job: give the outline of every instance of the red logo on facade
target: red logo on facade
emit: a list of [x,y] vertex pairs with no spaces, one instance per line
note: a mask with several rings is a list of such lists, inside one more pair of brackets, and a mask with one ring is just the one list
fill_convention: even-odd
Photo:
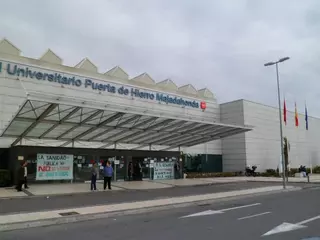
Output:
[[201,109],[204,110],[206,109],[206,102],[201,102],[200,105]]

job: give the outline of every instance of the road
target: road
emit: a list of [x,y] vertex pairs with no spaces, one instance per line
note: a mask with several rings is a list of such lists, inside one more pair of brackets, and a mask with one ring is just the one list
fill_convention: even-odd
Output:
[[49,198],[45,197],[33,197],[9,199],[0,199],[0,214],[4,214],[20,212],[30,212],[47,210],[62,209],[87,206],[128,202],[148,200],[163,198],[205,194],[208,193],[214,193],[253,188],[264,187],[268,186],[281,185],[281,183],[246,182],[238,182],[240,183],[217,184],[201,186],[179,187],[149,190],[103,191],[98,192],[69,195],[51,196]]
[[[320,209],[319,205],[320,193],[320,187],[297,191],[244,198],[236,200],[222,201],[207,205],[181,208],[174,208],[164,211],[157,211],[141,214],[81,222],[70,224],[5,232],[0,233],[0,240],[31,240],[44,239],[48,240],[93,239],[132,240],[161,240],[165,239],[170,240],[182,239],[187,240],[201,239],[202,240],[211,239],[219,240],[238,239],[255,240],[259,239],[282,240],[295,240],[308,239],[308,237],[313,237],[320,236]],[[262,235],[284,223],[292,223],[296,228],[301,226],[296,223],[303,222],[304,227],[296,230],[280,233],[262,237]],[[189,215],[204,212],[211,215],[180,218]]]

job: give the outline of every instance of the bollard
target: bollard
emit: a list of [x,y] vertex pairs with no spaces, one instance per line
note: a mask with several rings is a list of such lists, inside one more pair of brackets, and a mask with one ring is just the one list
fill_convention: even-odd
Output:
[[307,177],[308,183],[310,183],[310,178],[308,174]]

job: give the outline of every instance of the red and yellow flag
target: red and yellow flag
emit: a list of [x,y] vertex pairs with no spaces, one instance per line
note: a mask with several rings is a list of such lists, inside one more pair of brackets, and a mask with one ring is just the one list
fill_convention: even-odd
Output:
[[295,126],[298,127],[299,126],[299,122],[297,109],[296,102],[295,105]]

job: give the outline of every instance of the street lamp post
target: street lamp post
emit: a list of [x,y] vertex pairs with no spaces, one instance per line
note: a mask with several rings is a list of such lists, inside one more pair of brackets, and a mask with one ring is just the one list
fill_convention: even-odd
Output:
[[291,59],[288,57],[284,57],[275,62],[269,62],[263,65],[265,66],[269,66],[276,65],[277,86],[278,94],[279,115],[280,125],[280,135],[281,141],[280,139],[281,149],[281,158],[282,164],[283,188],[286,189],[286,183],[285,168],[286,170],[284,153],[283,138],[283,130],[282,121],[281,106],[280,87],[279,81],[279,77],[278,64],[285,61]]

